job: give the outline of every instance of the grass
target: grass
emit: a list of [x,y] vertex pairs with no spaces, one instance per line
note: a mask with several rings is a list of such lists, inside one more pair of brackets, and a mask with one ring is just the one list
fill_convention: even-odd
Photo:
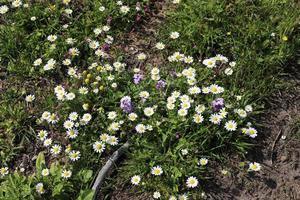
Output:
[[237,72],[229,84],[236,90],[243,89],[250,92],[255,99],[259,100],[271,93],[278,83],[278,75],[291,65],[290,61],[299,56],[299,26],[299,13],[298,9],[299,5],[293,1],[271,1],[267,0],[257,1],[245,1],[241,0],[231,1],[194,1],[184,0],[180,5],[176,12],[168,13],[168,18],[167,25],[161,29],[160,34],[165,40],[169,37],[170,32],[176,31],[180,33],[180,39],[170,43],[170,49],[180,49],[181,52],[196,56],[197,58],[202,59],[220,53],[236,60],[237,64]]
[[[281,84],[280,73],[289,69],[289,64],[294,62],[299,55],[299,5],[292,1],[281,1],[271,0],[253,1],[203,0],[199,1],[183,0],[176,9],[167,13],[166,23],[162,26],[157,35],[157,41],[166,44],[166,48],[160,51],[153,47],[149,52],[154,51],[166,60],[159,70],[149,65],[142,58],[134,59],[137,67],[127,66],[124,57],[133,57],[114,51],[114,43],[109,45],[113,51],[103,50],[109,55],[97,56],[97,48],[92,47],[92,41],[99,41],[99,49],[106,48],[108,34],[121,43],[119,36],[139,24],[138,18],[153,8],[146,0],[139,7],[138,0],[123,1],[123,5],[128,5],[130,9],[128,13],[121,12],[124,8],[116,2],[106,1],[74,1],[64,4],[58,1],[37,2],[16,8],[9,7],[9,11],[0,16],[0,42],[1,68],[4,72],[4,92],[1,96],[0,104],[1,184],[0,199],[91,199],[94,194],[90,187],[98,169],[118,146],[129,140],[131,146],[127,158],[119,169],[116,180],[144,192],[159,192],[164,199],[179,198],[201,199],[205,184],[218,172],[212,173],[217,166],[224,167],[229,157],[237,155],[248,164],[240,168],[245,174],[256,169],[245,159],[245,154],[255,141],[248,132],[252,127],[255,131],[255,118],[263,109],[265,98]],[[212,103],[221,97],[225,102],[223,112],[228,111],[217,126],[208,120],[215,114],[221,116],[222,112],[212,107]],[[213,70],[202,64],[202,60],[215,56],[220,53],[227,57],[229,61],[213,58],[218,63]],[[224,91],[195,94],[189,91],[194,88],[203,90],[207,87],[213,88],[215,84],[224,87]],[[94,33],[95,29],[109,24],[110,30],[98,36]],[[49,70],[43,67],[52,58],[58,61],[53,69]],[[184,54],[169,62],[168,57],[178,51]],[[231,121],[239,127],[231,131],[225,125]],[[170,39],[170,33],[176,31],[180,34],[178,39]],[[32,102],[25,100],[28,94],[34,94],[36,99]],[[71,55],[69,48],[77,48],[80,55]],[[136,74],[143,77],[139,83],[132,82]],[[126,95],[132,99],[126,102],[120,108],[120,103]],[[194,62],[190,63],[182,61],[192,55]],[[200,184],[188,183],[190,178],[196,178]],[[44,145],[45,139],[52,140],[52,144],[48,147]],[[42,64],[33,66],[37,58],[42,58]],[[157,166],[163,174],[156,174],[152,171]],[[49,35],[57,35],[56,41],[49,41]],[[73,44],[66,42],[67,38],[77,39]],[[58,145],[63,149],[56,153],[54,146]],[[136,113],[137,117],[132,117],[126,109]],[[226,74],[226,69],[233,69],[232,75]],[[70,118],[71,112],[76,112],[78,117]],[[23,156],[28,157],[29,163],[24,164]],[[70,58],[71,65],[61,64]],[[199,105],[205,105],[206,109],[199,111]],[[140,177],[142,181],[134,181],[133,176]],[[48,135],[42,136],[41,131],[47,131]],[[104,11],[98,10],[102,6],[106,6]],[[180,95],[176,96],[173,91],[179,91]],[[47,117],[46,112],[50,112],[52,117]],[[235,67],[231,61],[237,62]],[[181,95],[189,95],[187,99]]]

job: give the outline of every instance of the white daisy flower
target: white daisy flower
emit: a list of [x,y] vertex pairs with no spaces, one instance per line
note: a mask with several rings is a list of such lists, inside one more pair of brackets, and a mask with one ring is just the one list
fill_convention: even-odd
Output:
[[192,58],[194,57],[188,56],[184,58],[184,62],[188,64],[189,64],[193,63],[194,59]]
[[230,68],[226,68],[224,71],[225,75],[228,75],[229,76],[233,74],[233,69],[229,67]]
[[121,6],[120,8],[120,12],[124,14],[127,14],[129,12],[130,8],[127,6]]
[[151,169],[151,174],[156,176],[160,176],[163,172],[162,168],[160,166],[156,166]]
[[139,93],[139,96],[144,99],[147,99],[149,96],[149,92],[145,91],[143,91]]
[[49,59],[51,60],[48,60],[46,65],[45,65],[43,69],[46,71],[54,69],[56,62],[57,61],[53,59]]
[[100,28],[95,28],[93,31],[95,34],[97,36],[102,33],[102,29]]
[[68,5],[71,1],[72,0],[63,0],[63,4]]
[[42,64],[42,60],[43,59],[39,58],[35,60],[33,64],[35,66],[40,66]]
[[99,46],[99,42],[97,41],[91,40],[93,41],[89,42],[89,47],[92,49],[97,49]]
[[66,59],[64,60],[63,61],[63,65],[67,66],[71,65],[71,60],[70,59]]
[[100,6],[99,9],[99,11],[103,12],[104,10],[105,12],[105,7],[104,6]]
[[167,102],[169,103],[173,103],[172,104],[176,102],[176,98],[172,96],[171,96],[167,98]]
[[74,122],[70,120],[66,120],[63,125],[65,129],[72,129],[74,125]]
[[108,112],[107,117],[108,115],[108,119],[112,120],[116,118],[117,117],[117,113],[114,111],[110,111],[112,112]]
[[210,92],[214,94],[219,94],[223,92],[224,92],[224,88],[219,86],[215,84],[214,84],[210,86]]
[[88,92],[88,88],[84,87],[80,87],[79,89],[79,93],[82,94],[87,94]]
[[173,96],[171,97],[178,98],[180,96],[180,92],[176,91],[173,91],[171,95]]
[[142,124],[137,124],[135,128],[135,130],[139,133],[145,133],[146,131],[146,126]]
[[190,102],[190,99],[188,95],[183,95],[181,96],[180,97],[180,101],[183,102]]
[[203,87],[202,89],[202,93],[205,94],[211,93],[210,92],[210,88],[208,87]]
[[245,107],[245,111],[248,112],[252,112],[253,111],[253,107],[250,105],[246,105]]
[[225,118],[227,116],[228,112],[227,113],[226,108],[222,108],[219,112],[219,116],[220,114],[221,118]]
[[75,139],[78,135],[78,130],[74,129],[70,129],[66,132],[68,137],[72,139]]
[[175,104],[171,103],[168,103],[167,105],[167,109],[172,110],[175,108]]
[[61,176],[63,177],[61,178],[67,179],[71,177],[72,175],[72,171],[68,170],[63,170]]
[[93,144],[93,148],[95,152],[100,153],[104,152],[105,148],[105,144],[102,142],[97,141]]
[[77,48],[70,48],[69,51],[68,51],[71,56],[78,56],[80,52],[79,51]]
[[67,93],[66,96],[67,101],[68,100],[72,100],[76,97],[74,93]]
[[178,196],[178,200],[188,200],[188,196],[185,194],[180,195]]
[[140,53],[137,55],[137,59],[140,60],[145,60],[146,58],[146,54],[144,53]]
[[3,167],[1,168],[0,169],[0,174],[2,177],[8,174],[9,172],[8,167]]
[[67,38],[66,41],[66,43],[71,45],[75,43],[76,41],[76,39],[71,38]]
[[153,75],[158,75],[160,71],[157,67],[153,67],[155,68],[152,68],[151,73]]
[[0,14],[3,14],[7,13],[9,9],[8,7],[9,6],[4,5],[0,6]]
[[92,118],[91,114],[87,113],[82,116],[82,120],[85,122],[89,122]]
[[128,115],[128,119],[131,121],[135,121],[137,118],[138,117],[137,114],[133,113],[131,113]]
[[193,117],[193,121],[198,124],[203,122],[204,120],[203,116],[200,114],[195,114]]
[[199,161],[199,163],[202,167],[203,166],[207,165],[208,161],[209,160],[205,158],[201,158]]
[[220,124],[222,117],[218,114],[212,114],[209,119],[209,121],[213,123],[214,124]]
[[57,123],[59,119],[57,115],[54,113],[52,113],[49,118],[48,121],[49,123],[56,124]]
[[100,135],[100,140],[103,142],[108,142],[108,141],[110,138],[111,137],[107,134],[105,133]]
[[15,0],[13,1],[12,2],[12,7],[16,8],[22,5],[23,4],[21,0]]
[[50,146],[52,143],[52,139],[50,138],[46,139],[45,138],[43,145],[46,147]]
[[234,67],[236,66],[236,62],[235,61],[231,61],[230,63],[229,61],[229,66]]
[[155,199],[159,199],[161,196],[160,192],[157,191],[153,193],[153,198]]
[[206,108],[205,105],[199,104],[201,105],[197,105],[195,109],[195,112],[198,114],[200,114],[204,112]]
[[163,50],[165,47],[166,46],[162,43],[160,42],[156,44],[155,47],[160,50]]
[[144,114],[148,117],[152,116],[154,113],[154,109],[151,107],[146,107],[144,110]]
[[190,90],[188,90],[190,94],[198,94],[202,91],[201,90],[199,87],[195,86],[190,88],[188,89]]
[[254,138],[257,136],[257,130],[255,128],[249,127],[251,128],[246,129],[246,133],[249,137]]
[[198,186],[198,181],[196,177],[195,177],[192,176],[188,178],[186,182],[187,187],[190,188],[194,188]]
[[46,169],[43,169],[41,173],[43,177],[44,176],[48,176],[49,174],[49,169],[45,168]]
[[110,136],[108,140],[107,141],[108,144],[114,146],[118,144],[118,138],[115,136]]
[[78,118],[78,113],[76,112],[71,112],[69,115],[69,119],[72,121],[76,121]]
[[225,129],[228,131],[235,131],[237,128],[237,123],[233,120],[231,120],[225,123]]
[[258,163],[254,162],[249,164],[249,169],[247,170],[252,171],[260,171],[261,169],[261,165]]
[[43,183],[37,183],[36,185],[36,189],[37,193],[41,194],[45,193],[44,187]]
[[186,101],[188,102],[182,102],[180,105],[182,109],[186,109],[186,110],[190,108],[191,105],[190,102]]
[[247,116],[247,112],[245,110],[241,109],[237,109],[236,112],[241,118],[246,118]]
[[114,122],[110,124],[108,128],[109,131],[118,131],[120,128],[120,123],[116,122]]
[[102,27],[102,29],[104,32],[108,32],[110,30],[110,26],[105,25],[105,26]]
[[187,115],[188,113],[189,112],[185,109],[179,109],[178,111],[178,115],[183,117]]
[[177,200],[176,196],[171,195],[168,200]]
[[57,39],[57,36],[55,35],[49,35],[47,38],[48,41],[53,42]]
[[55,144],[55,145],[52,146],[50,150],[51,154],[56,155],[57,155],[61,152],[61,148],[62,149],[60,145]]
[[44,141],[48,135],[48,132],[45,130],[41,130],[38,132],[38,136],[42,142],[43,141]]
[[177,32],[172,32],[171,31],[170,36],[171,39],[175,39],[179,38],[179,35],[181,35]]
[[131,183],[134,185],[139,185],[140,181],[141,181],[141,177],[137,175],[134,175],[131,179]]
[[44,120],[49,120],[49,119],[51,115],[51,113],[47,111],[46,111],[42,113],[42,117],[40,117]]
[[216,60],[211,58],[207,59],[204,59],[202,63],[208,68],[212,68],[216,67]]
[[181,154],[185,156],[186,155],[188,154],[188,149],[182,149],[181,152]]
[[73,150],[69,152],[69,157],[71,161],[76,161],[80,159],[80,151],[77,151]]

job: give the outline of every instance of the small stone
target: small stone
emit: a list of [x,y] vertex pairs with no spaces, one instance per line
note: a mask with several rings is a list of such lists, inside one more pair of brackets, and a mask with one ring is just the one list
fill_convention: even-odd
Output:
[[280,159],[282,162],[286,161],[287,160],[287,156],[281,156]]

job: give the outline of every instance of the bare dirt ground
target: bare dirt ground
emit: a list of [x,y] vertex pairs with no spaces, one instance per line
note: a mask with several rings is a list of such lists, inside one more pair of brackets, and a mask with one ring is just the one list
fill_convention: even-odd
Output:
[[174,5],[169,4],[164,0],[158,0],[153,2],[152,6],[154,11],[147,13],[146,18],[139,24],[134,27],[131,32],[121,35],[121,43],[117,44],[117,49],[120,49],[127,56],[126,61],[130,67],[141,65],[140,68],[144,63],[137,62],[136,55],[139,53],[144,53],[148,56],[144,62],[151,65],[155,66],[159,66],[165,62],[159,52],[154,50],[154,47],[157,42],[157,38],[159,27],[164,21],[166,16],[166,11],[169,11],[174,8]]

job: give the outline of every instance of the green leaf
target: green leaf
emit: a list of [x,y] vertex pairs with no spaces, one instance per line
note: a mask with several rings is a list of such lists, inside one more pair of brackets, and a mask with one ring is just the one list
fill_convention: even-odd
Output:
[[53,176],[60,176],[61,174],[61,167],[58,162],[55,162],[51,164],[50,169],[50,174]]
[[78,198],[76,199],[79,200],[92,200],[94,195],[95,191],[91,189],[87,189],[85,190],[81,190]]
[[52,196],[55,196],[60,194],[61,193],[64,186],[64,184],[62,183],[58,183],[60,184],[55,185],[54,190],[53,188]]
[[83,170],[80,172],[81,176],[81,177],[84,183],[87,183],[91,178],[93,174],[93,171],[91,170]]
[[36,162],[36,169],[38,173],[39,174],[40,174],[45,165],[45,158],[43,152],[40,152],[37,157]]

